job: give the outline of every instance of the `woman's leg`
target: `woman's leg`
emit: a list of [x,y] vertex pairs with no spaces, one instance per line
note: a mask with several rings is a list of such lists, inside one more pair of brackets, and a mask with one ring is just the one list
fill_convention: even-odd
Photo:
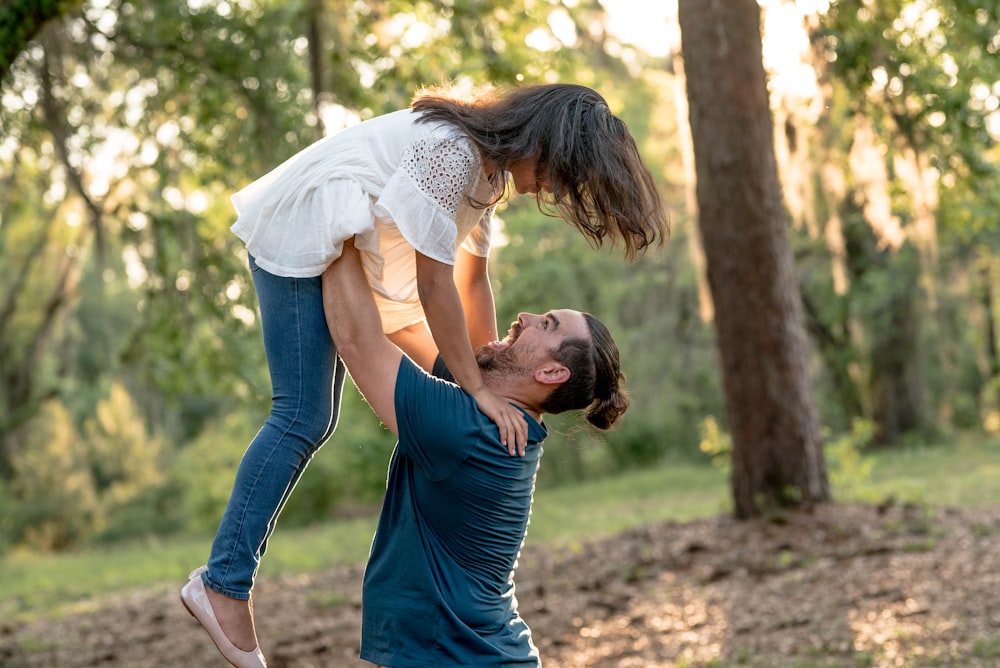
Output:
[[305,279],[278,277],[258,268],[251,257],[250,264],[260,307],[264,343],[272,384],[273,402],[269,417],[244,454],[237,472],[233,490],[216,536],[203,580],[208,587],[231,598],[249,600],[258,565],[281,510],[309,461],[335,428],[345,372],[331,340],[324,313],[320,277]]

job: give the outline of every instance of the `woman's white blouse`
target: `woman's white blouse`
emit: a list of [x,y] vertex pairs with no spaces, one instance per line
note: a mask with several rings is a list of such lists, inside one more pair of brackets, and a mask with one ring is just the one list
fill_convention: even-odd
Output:
[[278,276],[309,277],[319,276],[342,252],[343,241],[353,236],[362,254],[363,264],[381,313],[384,331],[391,332],[424,319],[417,292],[414,249],[438,261],[454,265],[458,247],[485,258],[490,248],[492,209],[483,207],[495,197],[477,150],[457,128],[441,122],[418,123],[420,112],[403,110],[368,120],[316,142],[231,197],[239,216],[232,228],[261,268]]

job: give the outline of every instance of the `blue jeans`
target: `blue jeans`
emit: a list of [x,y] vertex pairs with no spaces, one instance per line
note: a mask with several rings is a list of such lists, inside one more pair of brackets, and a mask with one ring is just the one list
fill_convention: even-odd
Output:
[[269,417],[245,452],[237,471],[233,489],[214,541],[203,582],[209,587],[232,598],[245,600],[249,598],[259,563],[280,512],[313,455],[334,431],[339,413],[345,370],[331,339],[325,318],[320,277],[302,279],[275,276],[259,268],[251,256],[250,266],[260,308],[264,344],[272,385],[272,406]]

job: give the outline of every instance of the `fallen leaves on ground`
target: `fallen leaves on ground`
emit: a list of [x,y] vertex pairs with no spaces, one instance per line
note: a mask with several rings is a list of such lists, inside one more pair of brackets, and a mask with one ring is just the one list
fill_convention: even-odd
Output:
[[[650,525],[615,536],[556,549],[526,545],[517,576],[517,599],[547,668],[665,668],[669,667],[866,668],[954,666],[984,668],[1000,665],[1000,510],[977,511],[890,504],[882,506],[831,505],[744,522],[726,518]],[[184,666],[191,668],[224,665],[208,639],[179,603],[175,586],[125,593],[99,601],[91,611],[27,623],[0,622],[0,665],[5,667]],[[371,667],[358,659],[361,567],[350,567],[297,577],[260,580],[254,593],[259,635],[271,668]]]

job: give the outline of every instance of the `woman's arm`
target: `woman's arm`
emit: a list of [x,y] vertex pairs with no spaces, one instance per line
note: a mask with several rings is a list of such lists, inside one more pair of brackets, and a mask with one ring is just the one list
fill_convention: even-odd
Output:
[[[497,339],[496,319],[493,295],[487,272],[487,260],[460,249],[454,269],[454,279],[463,308],[473,350]],[[429,373],[433,373],[434,365],[439,352],[426,321],[422,321],[388,334],[388,338],[401,349],[417,364]]]
[[394,344],[400,348],[419,366],[429,373],[433,373],[434,364],[438,355],[438,351],[426,321],[419,322],[386,335]]
[[416,268],[418,292],[435,343],[457,383],[476,400],[479,409],[498,425],[501,442],[507,446],[510,453],[523,454],[527,439],[527,425],[520,411],[508,402],[498,397],[484,385],[477,361],[474,356],[461,299],[455,284],[453,267],[430,258],[416,251]]
[[494,298],[488,274],[488,258],[477,256],[463,249],[459,249],[454,270],[454,279],[465,313],[467,325],[473,350],[480,346],[497,340],[497,330]]

